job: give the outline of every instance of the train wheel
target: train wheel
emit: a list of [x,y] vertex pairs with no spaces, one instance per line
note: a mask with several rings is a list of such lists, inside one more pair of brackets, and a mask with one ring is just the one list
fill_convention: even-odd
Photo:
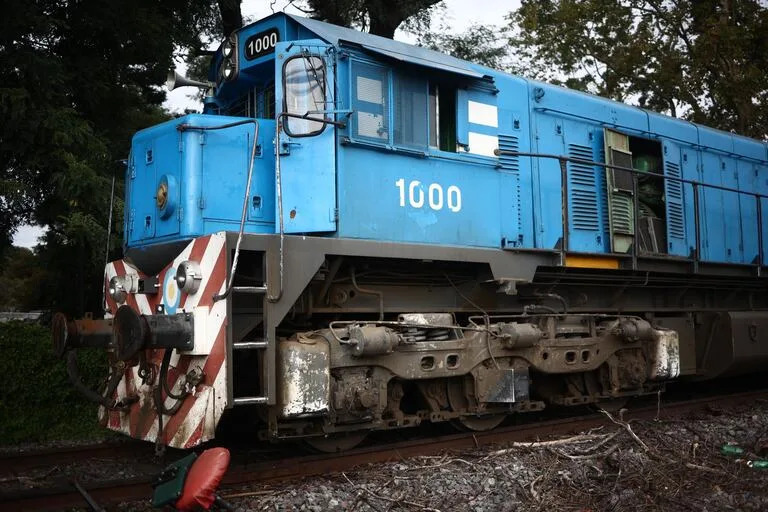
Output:
[[305,443],[315,450],[322,453],[335,453],[350,450],[362,442],[367,437],[367,430],[361,432],[335,433],[324,436],[310,437],[303,439]]
[[[493,429],[500,425],[507,416],[504,414],[487,414],[485,415],[467,415],[451,420],[451,424],[458,429],[462,431],[484,431]],[[470,401],[465,391],[465,383],[471,380],[452,379],[447,382],[447,396],[450,407],[452,411],[468,410],[470,405]]]

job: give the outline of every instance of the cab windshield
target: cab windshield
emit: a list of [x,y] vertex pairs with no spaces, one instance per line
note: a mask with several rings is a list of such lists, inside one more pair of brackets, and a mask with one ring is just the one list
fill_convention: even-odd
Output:
[[325,124],[321,121],[309,119],[301,119],[302,116],[317,118],[324,117],[326,90],[325,65],[322,59],[316,56],[302,56],[289,59],[284,67],[285,112],[291,116],[285,118],[285,130],[288,135],[295,136],[307,136],[319,134],[324,128]]

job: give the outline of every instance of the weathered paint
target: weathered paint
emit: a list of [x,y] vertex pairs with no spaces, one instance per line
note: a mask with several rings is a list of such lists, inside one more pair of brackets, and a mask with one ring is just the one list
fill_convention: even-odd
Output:
[[680,360],[679,341],[677,332],[672,330],[657,330],[655,340],[647,343],[648,368],[649,372],[648,377],[652,380],[665,380],[677,378],[680,374]]
[[[161,287],[155,295],[129,294],[125,303],[142,315],[160,314],[157,306],[175,306],[177,312],[192,312],[195,320],[195,349],[185,353],[173,352],[167,377],[170,389],[177,394],[186,386],[186,372],[199,367],[206,376],[183,401],[182,405],[175,414],[163,416],[163,442],[174,448],[190,448],[213,438],[216,426],[227,404],[225,360],[226,356],[226,301],[212,302],[213,294],[224,292],[226,285],[226,266],[225,233],[218,233],[191,241],[184,250],[158,274],[158,283],[164,283],[166,275],[173,274],[180,263],[186,260],[199,261],[203,276],[197,293],[168,298]],[[142,382],[138,365],[127,368],[116,392],[116,400],[134,396],[138,399],[127,411],[106,411],[101,407],[99,415],[108,428],[139,439],[154,441],[158,438],[158,420],[153,397],[154,389],[159,380],[157,370],[151,382]],[[105,284],[115,275],[131,275],[147,277],[126,261],[119,260],[108,264],[105,270]],[[158,370],[164,354],[163,350],[147,350],[144,357]],[[108,317],[113,315],[119,305],[107,296]],[[163,394],[166,407],[171,408],[177,401]],[[164,303],[173,298],[173,305]]]
[[329,409],[330,397],[330,349],[325,341],[308,341],[282,340],[279,347],[281,376],[279,383],[281,387],[280,399],[281,407],[281,416],[286,417],[297,417],[322,413]]

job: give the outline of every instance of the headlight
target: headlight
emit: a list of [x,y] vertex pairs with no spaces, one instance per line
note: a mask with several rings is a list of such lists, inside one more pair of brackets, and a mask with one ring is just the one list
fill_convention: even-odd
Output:
[[226,66],[223,70],[222,73],[225,79],[226,78],[230,78],[233,72],[233,70],[230,64],[228,62]]
[[222,51],[222,53],[224,57],[229,57],[232,53],[232,47],[231,45],[228,41],[223,44]]
[[197,262],[188,260],[181,263],[178,267],[176,272],[175,279],[178,289],[183,292],[190,294],[195,294],[199,287],[202,277],[202,272],[198,263]]
[[118,303],[122,303],[125,302],[127,295],[126,284],[124,276],[115,276],[110,279],[108,290],[110,297]]

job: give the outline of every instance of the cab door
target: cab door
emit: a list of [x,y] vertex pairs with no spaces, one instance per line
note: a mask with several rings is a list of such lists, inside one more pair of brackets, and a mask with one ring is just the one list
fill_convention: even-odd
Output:
[[[276,149],[276,171],[280,174],[276,182],[278,197],[282,196],[282,208],[284,231],[288,233],[307,233],[336,231],[335,125],[321,120],[335,121],[335,101],[334,58],[333,47],[318,40],[306,41],[282,42],[276,44],[276,71],[275,90],[279,140]],[[275,218],[279,220],[279,204]]]

